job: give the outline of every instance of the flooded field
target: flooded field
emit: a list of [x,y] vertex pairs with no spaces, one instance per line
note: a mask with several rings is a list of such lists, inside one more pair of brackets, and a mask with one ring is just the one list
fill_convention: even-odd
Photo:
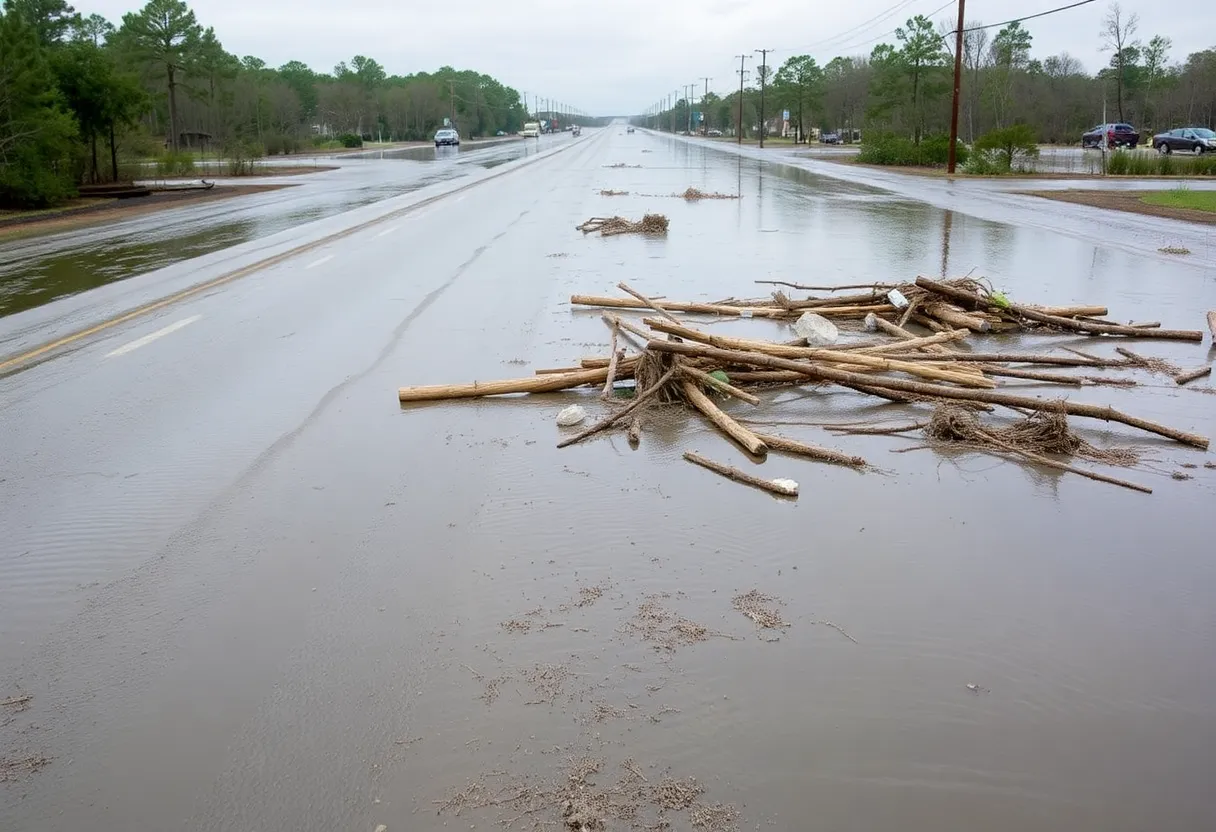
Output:
[[[608,354],[609,333],[597,310],[571,307],[571,294],[619,295],[618,281],[677,302],[767,295],[757,279],[827,284],[913,281],[917,275],[983,278],[1016,301],[1109,305],[1112,318],[1203,330],[1203,311],[1216,308],[1216,277],[1202,260],[1168,259],[1146,242],[1136,251],[1020,223],[994,221],[794,167],[611,127],[563,153],[434,205],[387,237],[372,227],[334,245],[332,263],[306,272],[278,265],[0,381],[0,424],[10,448],[0,493],[6,537],[0,568],[0,825],[7,829],[474,829],[772,829],[1195,830],[1216,826],[1209,771],[1216,731],[1216,573],[1205,518],[1216,490],[1211,454],[1108,423],[1074,419],[1072,429],[1097,447],[1133,447],[1145,457],[1136,470],[1104,469],[1152,487],[1151,496],[967,449],[927,447],[923,436],[836,435],[825,423],[903,423],[929,414],[929,406],[886,403],[836,386],[762,390],[762,404],[719,403],[768,431],[865,457],[862,471],[774,452],[757,464],[683,406],[653,412],[635,449],[620,430],[561,450],[557,411],[580,402],[595,420],[609,411],[597,390],[400,406],[398,387],[514,378]],[[1067,388],[1069,399],[1104,405],[1208,436],[1216,435],[1216,400],[1210,378],[1183,386],[1147,369],[1130,374],[1137,386]],[[1059,335],[985,336],[984,348],[1008,352],[1068,347],[1111,357],[1117,345],[1188,368],[1212,362],[1211,345]],[[684,462],[689,450],[801,486],[798,499],[775,498]],[[574,227],[591,216],[666,214],[666,237],[584,235]],[[713,334],[789,340],[787,323],[680,316]],[[1001,389],[1054,398],[1062,388],[1001,378]],[[121,347],[194,315],[195,322],[127,354]],[[673,196],[689,187],[741,197],[690,202]]]

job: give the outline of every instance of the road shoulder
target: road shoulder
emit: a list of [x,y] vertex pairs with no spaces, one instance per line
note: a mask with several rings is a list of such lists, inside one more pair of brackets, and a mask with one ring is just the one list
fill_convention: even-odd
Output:
[[1216,213],[1199,210],[1152,204],[1142,201],[1142,197],[1151,192],[1137,191],[1081,190],[1042,191],[1028,190],[1020,193],[1041,198],[1104,209],[1210,225],[1216,225]]

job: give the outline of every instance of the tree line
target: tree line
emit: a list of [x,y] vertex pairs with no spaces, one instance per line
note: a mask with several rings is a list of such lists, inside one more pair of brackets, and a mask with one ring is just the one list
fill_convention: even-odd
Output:
[[274,69],[255,56],[240,57],[225,51],[213,28],[201,26],[194,12],[183,0],[153,0],[114,23],[97,14],[82,16],[63,0],[5,0],[0,15],[0,207],[44,207],[71,196],[79,184],[120,180],[123,160],[199,149],[244,156],[290,152],[301,146],[356,145],[366,140],[404,141],[426,139],[449,118],[467,136],[517,131],[527,117],[518,92],[486,74],[444,67],[432,73],[390,76],[376,60],[359,54],[323,74],[296,60]]
[[[1137,15],[1112,3],[1095,37],[1110,60],[1092,75],[1068,52],[1039,58],[1032,55],[1033,35],[1018,21],[996,29],[974,20],[964,24],[959,135],[970,143],[993,131],[1026,124],[1040,142],[1078,143],[1082,133],[1103,119],[1133,123],[1144,134],[1180,126],[1212,126],[1216,120],[1216,47],[1194,52],[1178,62],[1172,54],[1172,40],[1159,34],[1142,39]],[[950,26],[936,24],[919,14],[895,31],[895,42],[877,44],[868,55],[838,56],[822,65],[811,55],[792,56],[765,77],[765,121],[788,108],[793,132],[805,137],[813,128],[846,132],[855,129],[898,133],[919,142],[922,136],[949,131],[955,39]],[[691,108],[705,113],[705,127],[729,130],[738,122],[739,92],[721,97],[711,93]],[[743,93],[743,130],[749,136],[758,126],[759,77]],[[690,102],[680,100],[675,107],[655,116],[662,129],[684,130]]]

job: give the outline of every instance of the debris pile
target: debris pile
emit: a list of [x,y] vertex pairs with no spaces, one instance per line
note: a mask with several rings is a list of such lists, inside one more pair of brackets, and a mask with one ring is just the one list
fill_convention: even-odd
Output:
[[615,196],[629,195],[629,191],[624,190],[604,189],[599,190],[599,195],[608,197]]
[[665,215],[657,214],[646,214],[641,221],[635,222],[619,216],[607,217],[593,217],[576,227],[585,234],[598,232],[603,236],[612,236],[621,234],[638,233],[649,235],[665,235],[668,229],[669,221]]
[[[623,297],[574,295],[572,306],[599,307],[611,339],[608,356],[584,358],[577,366],[539,369],[533,378],[399,389],[402,403],[517,393],[534,393],[589,388],[599,390],[606,414],[588,427],[567,430],[557,447],[566,447],[606,431],[624,428],[631,443],[639,442],[646,420],[664,405],[691,408],[757,462],[771,450],[861,469],[867,461],[853,454],[751,429],[758,422],[727,413],[728,399],[759,409],[767,404],[756,394],[772,387],[832,385],[894,403],[935,407],[929,417],[900,428],[853,426],[845,434],[893,434],[922,429],[930,443],[956,443],[1147,492],[1151,489],[1075,467],[1055,457],[1124,466],[1134,465],[1137,457],[1127,450],[1100,450],[1076,435],[1068,424],[1071,416],[1118,424],[1206,450],[1209,438],[1097,404],[1019,394],[1014,386],[1022,382],[1070,387],[1134,386],[1137,381],[1096,371],[1156,371],[1170,373],[1179,385],[1203,376],[1208,367],[1182,374],[1174,365],[1118,348],[1119,356],[1107,358],[1076,350],[984,351],[975,341],[1001,333],[1077,334],[1202,342],[1203,332],[1163,329],[1158,322],[1121,324],[1106,318],[1107,308],[1094,305],[1055,307],[1018,303],[972,279],[938,280],[920,277],[912,283],[817,287],[781,284],[796,289],[865,290],[851,294],[793,299],[781,290],[764,299],[685,302],[649,297],[620,282]],[[690,315],[763,319],[808,325],[794,330],[809,336],[783,340],[718,335],[692,325]],[[797,496],[798,483],[786,478],[764,479],[690,451],[684,459],[734,480],[786,497]],[[666,226],[666,218],[649,215],[639,224],[618,218],[595,218],[580,229],[614,234]],[[1006,425],[989,416],[998,407],[1017,413],[1018,422]],[[837,331],[846,321],[865,322],[843,338]],[[624,317],[613,310],[637,310],[648,314],[639,320]]]
[[707,199],[715,199],[719,200],[734,199],[740,198],[739,194],[727,194],[715,192],[704,192],[694,187],[689,186],[683,193],[673,195],[688,201],[697,201]]

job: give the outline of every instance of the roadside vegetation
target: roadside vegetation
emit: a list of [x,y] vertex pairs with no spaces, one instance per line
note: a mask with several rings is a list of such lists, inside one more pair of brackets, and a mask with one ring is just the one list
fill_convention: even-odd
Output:
[[[1078,145],[1082,134],[1103,120],[1102,101],[1109,102],[1106,120],[1133,123],[1147,146],[1152,133],[1185,125],[1212,126],[1216,121],[1216,46],[1175,59],[1169,37],[1140,33],[1138,17],[1112,2],[1095,36],[1108,58],[1108,64],[1091,74],[1070,54],[1034,55],[1032,34],[1025,24],[1014,22],[997,29],[979,29],[983,21],[965,21],[959,136],[974,151],[969,168],[974,173],[1018,172],[1034,165],[1031,146],[1040,143]],[[922,152],[891,140],[902,136],[915,147],[949,133],[952,95],[953,39],[941,36],[956,26],[953,17],[935,21],[918,14],[894,31],[892,41],[877,44],[866,54],[827,56],[797,55],[775,68],[754,67],[751,87],[722,97],[709,92],[690,108],[706,114],[701,126],[734,135],[740,120],[745,138],[759,135],[760,84],[764,85],[767,136],[782,132],[782,110],[790,111],[789,132],[813,141],[816,132],[837,132],[847,142],[859,131],[865,156],[874,164],[944,164],[932,150]],[[658,107],[637,122],[665,129],[684,130],[690,106],[683,98],[670,108]]]
[[1120,150],[1108,154],[1106,168],[1108,175],[1133,176],[1216,176],[1216,154],[1196,156],[1164,155],[1141,153]]
[[97,14],[82,16],[63,0],[4,0],[0,18],[0,208],[37,209],[61,204],[75,196],[79,185],[122,181],[146,175],[189,176],[202,169],[198,158],[224,159],[223,172],[233,176],[252,172],[262,156],[362,147],[364,141],[405,141],[426,139],[454,112],[457,125],[468,137],[517,131],[526,117],[519,93],[487,75],[445,67],[433,72],[391,77],[377,61],[360,54],[324,73],[295,60],[273,69],[255,56],[239,57],[225,51],[214,29],[201,25],[192,9],[182,0],[153,0],[114,23]]
[[1167,191],[1151,192],[1142,196],[1141,200],[1147,204],[1171,208],[1193,210],[1216,213],[1216,191],[1204,191],[1180,188]]

